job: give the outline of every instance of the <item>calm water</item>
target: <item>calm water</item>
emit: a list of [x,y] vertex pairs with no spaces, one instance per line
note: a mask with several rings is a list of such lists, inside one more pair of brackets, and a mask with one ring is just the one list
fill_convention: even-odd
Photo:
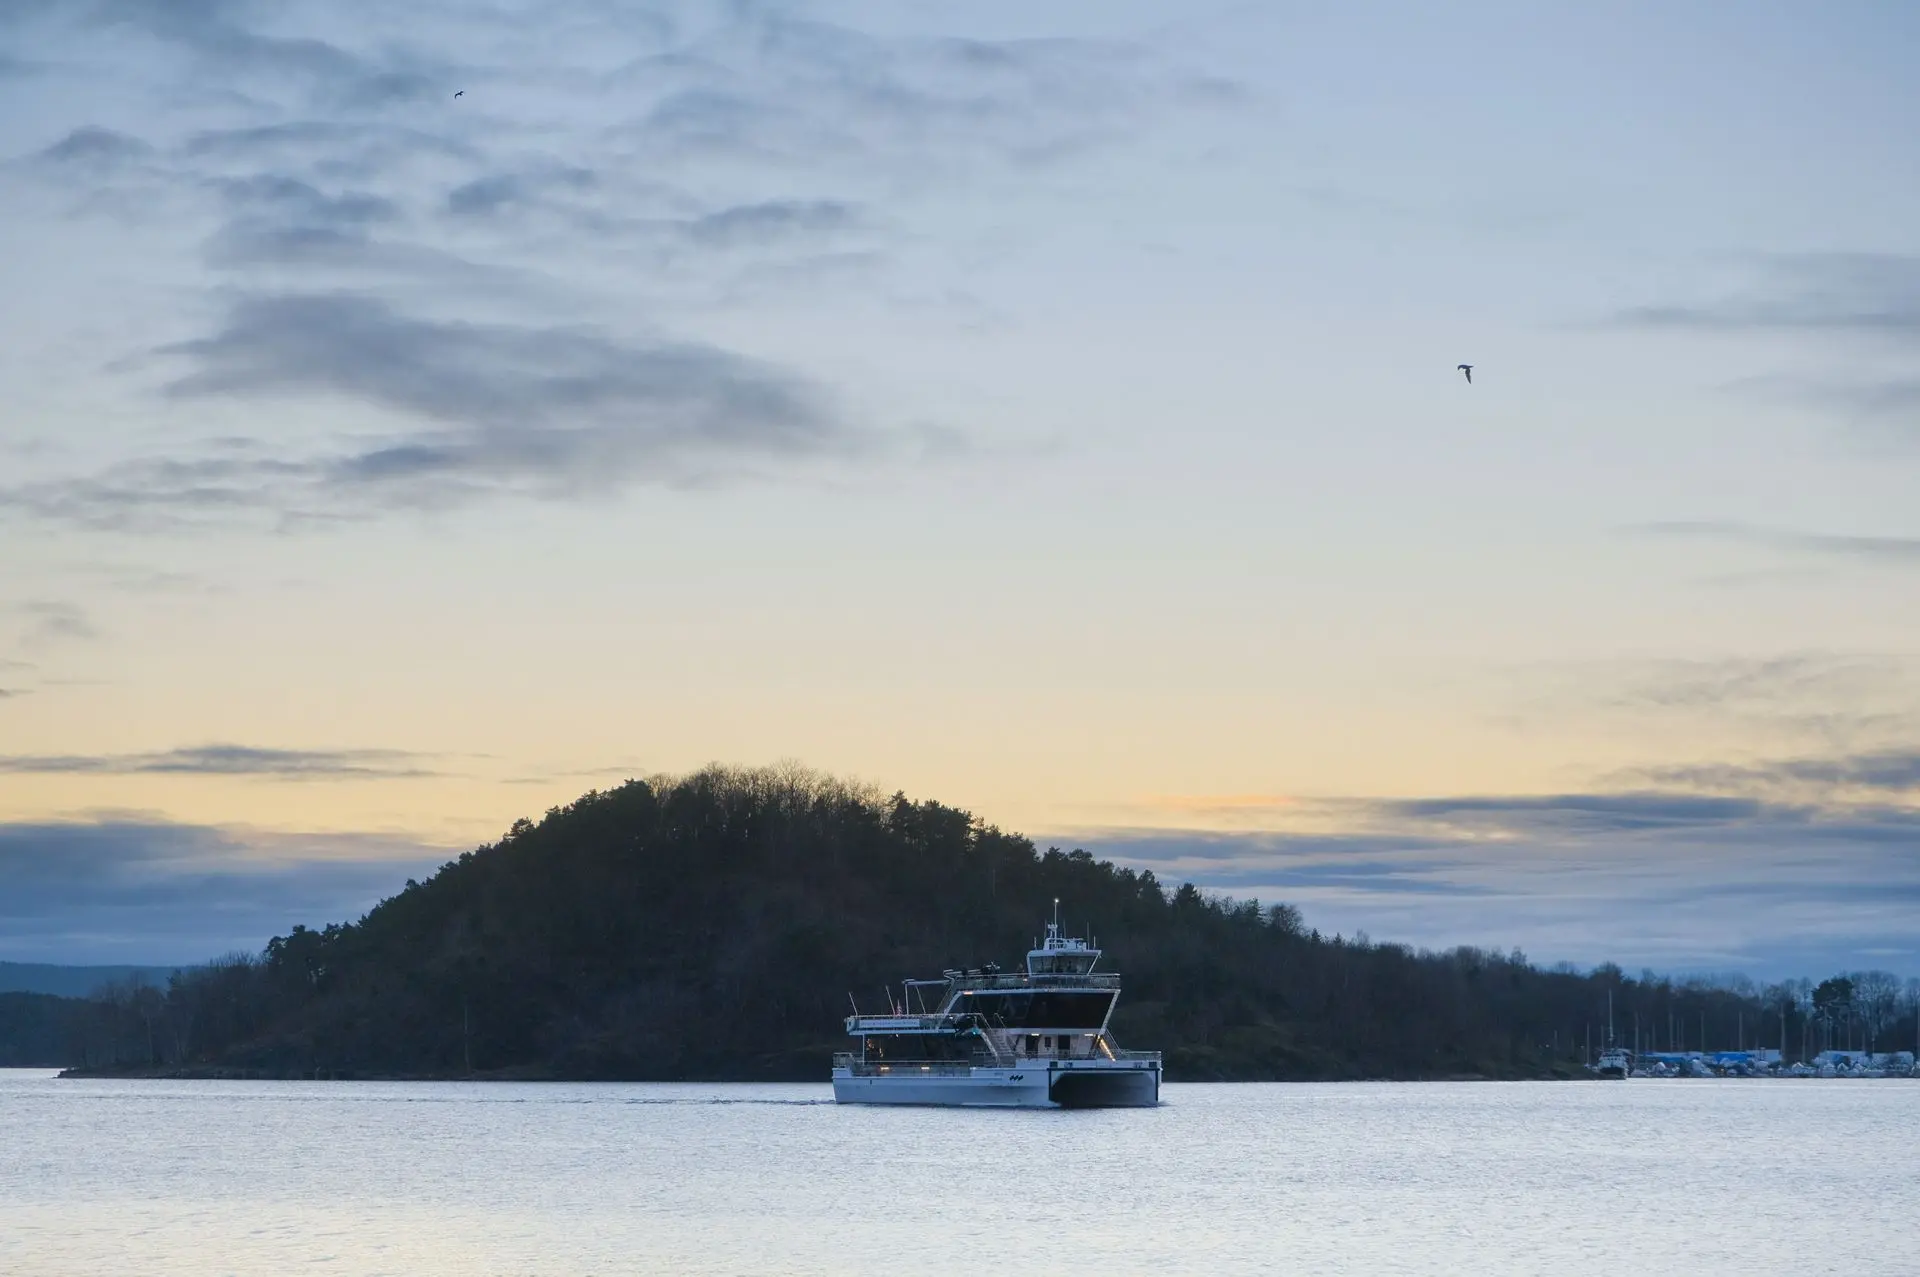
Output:
[[377,1274],[862,1273],[1405,1273],[1920,1273],[1920,1081],[1170,1086],[1159,1110],[1019,1113],[836,1107],[823,1086],[61,1082],[44,1073],[0,1072],[0,1274]]

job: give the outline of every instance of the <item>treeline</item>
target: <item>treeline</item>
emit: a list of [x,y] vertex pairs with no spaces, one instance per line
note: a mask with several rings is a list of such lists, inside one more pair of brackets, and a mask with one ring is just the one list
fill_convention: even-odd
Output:
[[[709,770],[677,780],[634,781],[515,825],[501,841],[465,854],[351,922],[274,938],[260,956],[239,955],[174,976],[168,988],[110,997],[112,1056],[97,1038],[89,1067],[248,1075],[822,1080],[852,996],[865,1010],[883,1006],[900,979],[955,966],[1016,965],[1057,897],[1075,930],[1094,930],[1127,985],[1112,1027],[1123,1044],[1165,1049],[1172,1080],[1571,1076],[1603,1038],[1609,991],[1618,1032],[1637,1014],[1659,1044],[1731,1046],[1746,1033],[1770,1046],[1783,1014],[1791,1047],[1818,1016],[1824,1043],[1842,1029],[1833,998],[1818,1006],[1795,985],[1758,989],[1532,966],[1523,955],[1464,948],[1437,954],[1310,931],[1293,907],[1215,897],[1074,851],[1046,850],[941,804],[883,796],[801,771]],[[1913,990],[1894,985],[1894,1003],[1867,1028],[1851,997],[1847,1032],[1912,1039]]]
[[164,1060],[184,1058],[183,1043],[162,1038],[169,1032],[182,1004],[171,1004],[166,991],[141,977],[106,982],[85,998],[14,990],[0,993],[0,1068],[87,1068],[150,1067]]

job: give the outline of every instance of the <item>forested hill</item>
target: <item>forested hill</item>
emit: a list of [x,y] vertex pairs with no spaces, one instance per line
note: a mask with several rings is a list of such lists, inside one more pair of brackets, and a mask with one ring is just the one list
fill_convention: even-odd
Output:
[[1074,929],[1092,928],[1127,984],[1113,1027],[1122,1044],[1166,1050],[1170,1079],[1533,1076],[1573,1073],[1617,973],[1542,972],[1515,955],[1462,950],[1436,955],[1315,935],[1292,908],[1218,899],[1074,852],[1045,851],[939,803],[885,799],[809,774],[711,769],[674,782],[631,782],[526,822],[380,904],[359,922],[276,937],[259,957],[236,957],[176,976],[164,999],[131,1000],[119,1046],[89,1050],[90,1066],[297,1076],[469,1076],[634,1079],[825,1079],[851,993],[868,1009],[885,1006],[885,986],[959,965],[1017,964],[1058,896]]

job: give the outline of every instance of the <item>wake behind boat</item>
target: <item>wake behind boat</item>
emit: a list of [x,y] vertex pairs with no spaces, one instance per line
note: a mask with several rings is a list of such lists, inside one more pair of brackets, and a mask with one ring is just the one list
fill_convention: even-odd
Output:
[[837,1102],[1059,1108],[1152,1106],[1158,1104],[1162,1065],[1160,1052],[1122,1051],[1107,1028],[1120,988],[1119,974],[1094,972],[1102,952],[1081,939],[1062,936],[1057,914],[1040,945],[1027,954],[1025,973],[1001,973],[997,967],[946,970],[940,979],[903,981],[901,1004],[885,1015],[852,1014],[845,1021],[848,1034],[859,1040],[860,1050],[834,1055],[832,1075]]

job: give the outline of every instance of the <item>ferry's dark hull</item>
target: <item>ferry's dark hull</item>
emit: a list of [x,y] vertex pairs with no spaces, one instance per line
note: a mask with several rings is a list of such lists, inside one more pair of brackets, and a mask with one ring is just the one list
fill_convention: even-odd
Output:
[[1049,1098],[1061,1108],[1152,1107],[1159,1103],[1160,1070],[1156,1068],[1113,1070],[1069,1069],[1053,1072],[1049,1082]]

